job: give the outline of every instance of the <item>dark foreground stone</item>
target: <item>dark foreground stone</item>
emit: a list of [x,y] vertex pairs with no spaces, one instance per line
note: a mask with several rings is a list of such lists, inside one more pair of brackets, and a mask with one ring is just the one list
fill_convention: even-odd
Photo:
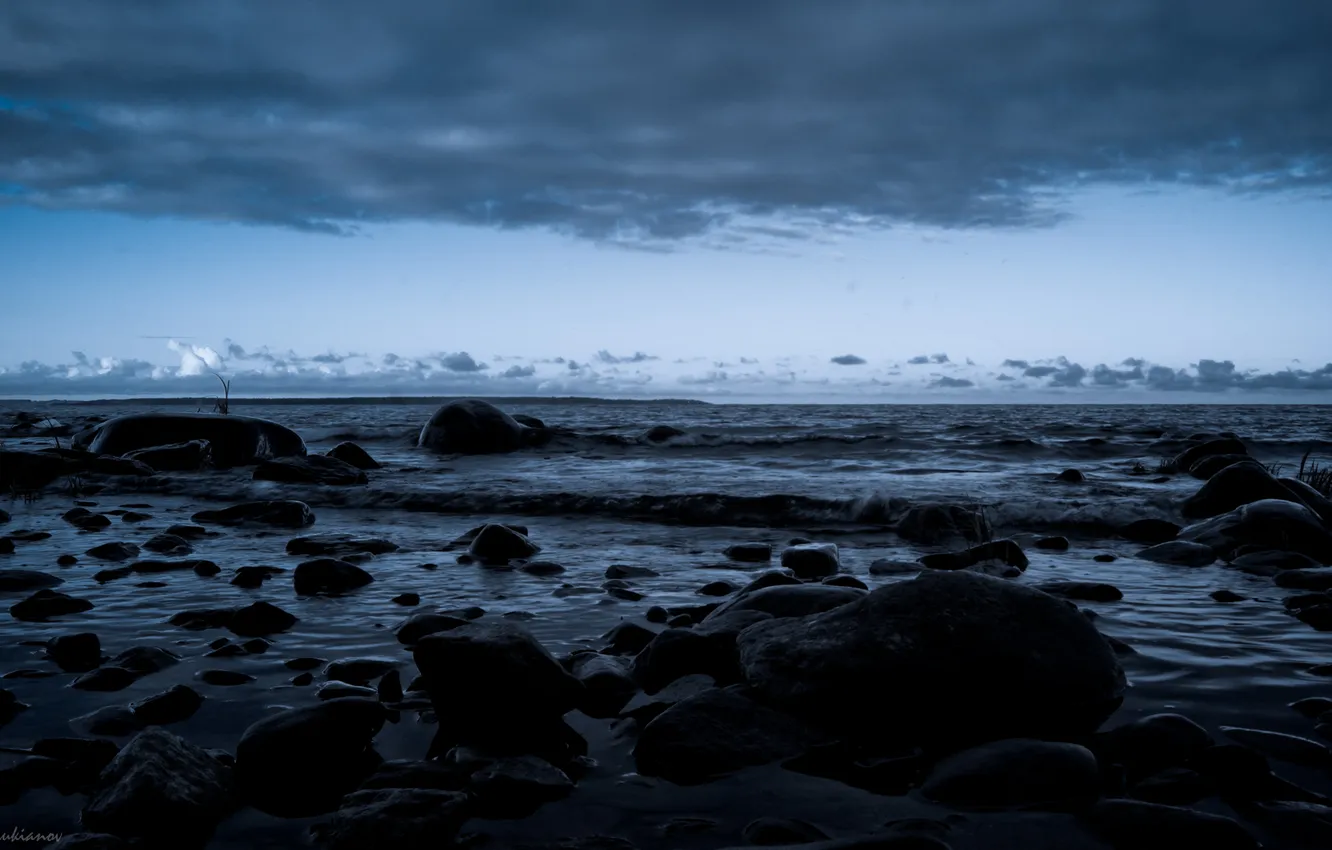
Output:
[[137,450],[202,440],[209,442],[213,464],[222,467],[250,465],[264,458],[306,455],[306,446],[294,431],[271,421],[247,416],[208,414],[171,414],[151,413],[116,417],[98,425],[90,431],[76,438],[75,445],[97,454],[122,455]]

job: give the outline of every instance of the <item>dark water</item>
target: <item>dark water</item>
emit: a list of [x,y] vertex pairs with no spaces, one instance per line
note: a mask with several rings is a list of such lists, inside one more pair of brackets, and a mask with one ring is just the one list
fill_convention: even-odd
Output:
[[[159,476],[143,488],[98,494],[99,510],[146,502],[151,520],[83,534],[59,519],[74,499],[53,493],[32,504],[8,503],[9,527],[50,531],[51,539],[24,545],[0,566],[49,570],[65,579],[62,591],[94,601],[94,610],[47,625],[0,620],[0,670],[53,669],[36,648],[19,643],[76,631],[96,631],[110,654],[141,643],[168,647],[187,660],[109,695],[70,690],[68,675],[3,682],[32,708],[0,731],[0,745],[22,746],[41,736],[71,734],[70,718],[188,682],[208,698],[196,716],[172,729],[201,745],[231,749],[245,727],[277,706],[312,703],[313,689],[291,687],[282,660],[303,654],[327,658],[373,655],[402,659],[407,679],[415,672],[391,630],[408,612],[390,600],[406,590],[421,594],[423,609],[481,605],[490,616],[527,611],[527,626],[557,653],[596,642],[610,626],[653,605],[698,604],[697,587],[720,577],[741,583],[753,576],[734,565],[718,568],[725,545],[752,539],[780,544],[798,533],[839,543],[845,570],[876,586],[867,565],[879,558],[913,560],[925,551],[881,529],[912,503],[940,500],[983,504],[999,532],[1022,541],[1055,530],[1074,540],[1068,553],[1027,549],[1033,563],[1020,582],[1072,579],[1110,582],[1124,591],[1124,601],[1094,605],[1100,629],[1137,649],[1123,661],[1133,687],[1115,722],[1165,710],[1186,713],[1211,728],[1231,724],[1309,735],[1313,724],[1286,707],[1297,698],[1332,694],[1332,681],[1309,674],[1310,665],[1332,662],[1332,635],[1316,632],[1284,613],[1278,587],[1220,564],[1198,569],[1156,565],[1132,557],[1137,547],[1109,534],[1119,524],[1146,516],[1179,520],[1177,506],[1199,483],[1182,475],[1160,484],[1134,470],[1135,462],[1152,469],[1194,432],[1234,431],[1261,461],[1295,465],[1308,448],[1332,456],[1332,408],[1181,406],[719,406],[684,404],[545,404],[508,408],[576,432],[541,450],[492,457],[439,457],[414,449],[414,438],[433,405],[239,404],[234,412],[271,418],[299,430],[313,451],[354,439],[385,464],[367,487],[328,489],[251,482],[243,471]],[[640,778],[602,721],[579,721],[601,765],[570,798],[519,824],[481,825],[502,847],[512,834],[548,839],[600,832],[624,835],[643,847],[732,846],[744,821],[766,813],[808,817],[841,834],[868,829],[893,817],[939,811],[913,798],[879,798],[827,781],[766,769],[691,790]],[[195,556],[218,562],[221,576],[154,575],[168,586],[145,590],[132,577],[99,585],[90,578],[102,565],[82,553],[110,539],[137,542],[216,503],[275,497],[303,498],[319,515],[312,532],[354,531],[386,537],[403,547],[366,565],[377,581],[346,598],[298,598],[282,576],[253,591],[228,585],[232,568],[260,563],[292,568],[299,559],[284,554],[289,534],[234,530],[197,542]],[[261,597],[301,618],[267,654],[234,659],[201,658],[217,632],[184,632],[165,622],[181,609],[245,604]],[[568,572],[551,579],[457,565],[443,547],[468,528],[488,520],[526,523],[544,558],[564,564]],[[1004,815],[959,828],[954,847],[1101,847],[1051,815]],[[290,846],[306,826],[245,811],[220,827],[214,846]],[[72,832],[79,802],[47,790],[0,811],[0,824]],[[434,730],[409,715],[378,739],[385,757],[421,757]],[[599,587],[610,564],[650,565],[661,576],[631,581],[642,602],[613,600]],[[145,408],[50,404],[40,410],[65,424]],[[238,669],[258,677],[255,683],[229,689],[198,683],[194,674],[209,668]],[[1329,778],[1308,769],[1278,764],[1282,776],[1329,793]],[[682,815],[711,818],[717,826],[685,837],[663,825]],[[640,438],[654,424],[678,427],[686,434],[656,446]],[[1059,483],[1053,475],[1070,466],[1087,473],[1083,484]],[[1247,598],[1243,603],[1217,604],[1208,594],[1225,587]],[[54,566],[63,552],[81,556],[73,568]],[[10,447],[52,444],[36,437],[5,442]],[[1113,564],[1092,561],[1101,552],[1120,556]]]

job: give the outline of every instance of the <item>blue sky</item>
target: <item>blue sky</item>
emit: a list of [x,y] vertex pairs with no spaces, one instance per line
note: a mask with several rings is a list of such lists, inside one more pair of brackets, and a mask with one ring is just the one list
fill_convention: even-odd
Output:
[[[585,2],[518,23],[465,4],[385,3],[379,13],[339,0],[316,10],[228,0],[213,7],[170,2],[161,16],[110,15],[102,6],[18,1],[0,13],[0,396],[195,394],[218,370],[254,393],[561,393],[711,397],[1164,400],[1192,398],[1332,400],[1332,237],[1332,107],[1318,74],[1332,70],[1324,10],[1297,2],[1180,4],[1165,27],[1158,6],[1133,0],[1111,14],[1048,2],[964,3],[974,14],[957,20],[905,3],[776,4],[741,51],[724,38],[758,9],[642,4],[640,14],[599,15]],[[967,49],[974,62],[940,63],[913,43]],[[826,54],[795,36],[812,27],[827,38]],[[133,48],[170,35],[177,43],[156,53]],[[454,54],[431,45],[430,35],[459,40]]]

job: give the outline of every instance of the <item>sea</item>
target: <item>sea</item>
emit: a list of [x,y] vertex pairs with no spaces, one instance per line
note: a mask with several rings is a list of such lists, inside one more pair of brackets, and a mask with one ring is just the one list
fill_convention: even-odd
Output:
[[[721,551],[734,542],[763,541],[781,547],[794,536],[838,544],[844,570],[872,587],[910,577],[871,575],[874,560],[912,560],[935,550],[903,540],[888,528],[912,505],[942,502],[981,506],[997,533],[1022,543],[1033,563],[1019,581],[1077,580],[1112,583],[1125,595],[1120,602],[1087,604],[1101,631],[1128,644],[1129,697],[1110,725],[1166,710],[1190,715],[1222,737],[1225,724],[1310,736],[1313,723],[1287,707],[1294,699],[1332,695],[1332,680],[1311,671],[1332,662],[1332,637],[1295,620],[1281,605],[1288,592],[1220,563],[1200,568],[1171,567],[1135,558],[1139,547],[1114,535],[1118,526],[1147,516],[1181,522],[1178,505],[1202,483],[1185,475],[1162,474],[1162,464],[1198,435],[1233,433],[1259,461],[1291,473],[1305,458],[1332,461],[1332,407],[1310,405],[770,405],[535,399],[501,401],[504,410],[538,418],[561,433],[547,446],[496,456],[438,456],[415,445],[438,400],[392,400],[232,400],[231,412],[270,419],[297,430],[313,453],[353,440],[383,464],[363,487],[318,487],[250,481],[249,470],[159,475],[145,481],[127,479],[91,497],[56,489],[35,501],[0,503],[13,517],[0,534],[23,528],[51,533],[46,540],[23,545],[0,566],[52,571],[65,580],[60,590],[96,603],[88,613],[47,625],[0,620],[0,684],[34,707],[0,730],[0,747],[20,747],[37,737],[78,733],[77,717],[185,682],[207,696],[200,712],[174,730],[203,746],[233,749],[244,727],[280,706],[312,702],[312,689],[292,686],[286,657],[388,657],[402,662],[405,681],[416,673],[392,629],[413,611],[481,606],[489,615],[519,619],[556,654],[599,645],[602,634],[625,619],[639,620],[648,606],[700,605],[699,587],[719,579],[741,586],[766,566],[727,562]],[[351,532],[387,538],[401,547],[366,564],[376,581],[344,598],[298,598],[281,574],[254,591],[228,584],[233,568],[261,564],[291,569],[300,559],[284,553],[289,532],[232,529],[197,542],[194,555],[220,564],[220,576],[167,573],[145,588],[134,577],[98,584],[88,548],[111,539],[137,543],[201,510],[266,498],[301,498],[318,516],[308,533]],[[625,836],[642,848],[684,846],[660,826],[681,813],[719,824],[690,837],[688,847],[731,847],[745,818],[771,813],[775,798],[742,779],[669,792],[634,771],[627,744],[602,720],[581,724],[600,765],[571,798],[519,824],[490,824],[485,831],[503,847],[528,833]],[[134,645],[158,645],[181,654],[182,662],[113,694],[76,691],[43,660],[39,642],[70,631],[95,631],[110,655]],[[236,658],[209,658],[208,645],[219,633],[182,631],[166,621],[183,609],[247,604],[265,598],[301,618],[266,653]],[[938,816],[924,801],[863,796],[809,777],[785,776],[782,812],[859,829],[886,814]],[[449,541],[487,521],[522,525],[564,573],[545,577],[458,563]],[[99,419],[125,413],[183,409],[179,402],[0,402],[0,424],[22,409],[50,419],[51,431],[5,438],[5,448],[46,447]],[[280,822],[249,809],[223,824],[212,847],[287,847],[306,822]],[[49,791],[31,792],[19,803],[27,824],[69,831],[78,803]],[[88,534],[59,518],[77,500],[96,502],[95,510],[137,510],[152,518]],[[421,758],[431,735],[428,722],[406,717],[379,736],[386,758]],[[1025,847],[1078,847],[1071,837],[1048,845],[1028,820],[1001,817],[986,826]],[[611,597],[602,586],[611,565],[649,567],[656,575],[629,580],[641,601]],[[211,668],[241,669],[255,680],[237,688],[201,684],[197,674]],[[1329,775],[1299,765],[1279,765],[1282,776],[1332,794]],[[1034,549],[1035,538],[1058,534],[1070,538],[1067,552]],[[964,832],[951,840],[955,848],[999,846],[972,842]],[[394,596],[419,593],[421,606],[405,609]],[[1244,599],[1218,603],[1210,595],[1225,588]],[[661,441],[647,435],[657,425],[677,430]],[[1067,468],[1083,472],[1081,483],[1058,479]],[[80,558],[72,568],[54,565],[61,553]]]

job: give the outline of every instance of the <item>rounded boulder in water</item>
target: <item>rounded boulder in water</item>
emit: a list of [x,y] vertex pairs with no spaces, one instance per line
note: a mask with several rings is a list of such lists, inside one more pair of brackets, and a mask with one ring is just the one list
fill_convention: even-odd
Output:
[[302,456],[306,454],[305,443],[294,431],[271,421],[247,416],[196,413],[192,414],[147,413],[119,416],[102,423],[76,439],[76,445],[96,454],[124,455],[137,450],[169,446],[196,441],[207,441],[212,462],[219,467],[245,466],[270,457]]
[[955,746],[1008,737],[1057,738],[1091,733],[1120,705],[1126,686],[1125,675],[1108,643],[1074,606],[1040,591],[967,571],[926,572],[917,578],[885,586],[855,601],[814,616],[756,623],[739,634],[738,645],[745,680],[769,703],[854,735],[876,738],[910,734],[913,743]]
[[781,553],[781,565],[794,573],[797,578],[806,579],[821,578],[834,575],[840,570],[840,561],[838,547],[831,543],[812,543],[788,547]]
[[464,399],[449,403],[439,408],[423,428],[418,439],[418,446],[442,453],[457,454],[486,454],[512,452],[541,442],[544,431],[525,426],[489,402],[477,399]]

